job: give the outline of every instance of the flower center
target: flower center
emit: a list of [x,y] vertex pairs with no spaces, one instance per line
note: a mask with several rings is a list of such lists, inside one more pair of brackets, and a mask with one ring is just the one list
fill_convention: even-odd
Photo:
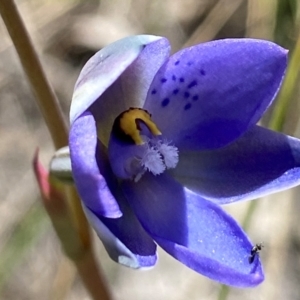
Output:
[[175,168],[178,162],[178,149],[169,142],[163,139],[163,135],[151,118],[151,115],[145,110],[138,108],[132,108],[120,114],[115,120],[110,137],[109,146],[109,157],[112,169],[116,176],[122,179],[129,179],[137,181],[142,177],[145,172],[150,172],[155,175],[162,174],[166,169]]

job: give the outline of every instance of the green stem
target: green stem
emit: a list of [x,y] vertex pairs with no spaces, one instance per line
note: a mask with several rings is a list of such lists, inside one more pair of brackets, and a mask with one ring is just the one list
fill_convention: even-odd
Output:
[[230,290],[229,286],[223,285],[221,285],[218,297],[218,300],[226,300],[229,294]]
[[286,77],[279,93],[277,103],[274,109],[272,117],[269,124],[269,128],[274,130],[281,131],[283,127],[289,102],[292,97],[297,81],[299,73],[300,67],[300,35],[299,35],[292,55],[289,64],[287,71]]
[[249,204],[247,209],[246,214],[243,221],[242,222],[242,226],[245,231],[248,231],[250,227],[252,219],[253,219],[256,209],[257,211],[258,204],[259,202],[255,200],[252,200]]

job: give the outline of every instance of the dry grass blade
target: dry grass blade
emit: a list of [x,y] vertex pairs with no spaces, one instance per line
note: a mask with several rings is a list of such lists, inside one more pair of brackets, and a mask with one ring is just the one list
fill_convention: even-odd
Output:
[[234,13],[239,7],[243,2],[242,0],[220,0],[213,8],[202,23],[201,23],[188,40],[183,47],[187,47],[203,42],[209,41],[213,39],[219,31]]
[[259,38],[264,39],[273,40],[274,31],[276,22],[276,16],[277,0],[249,0],[248,3],[247,15],[246,26],[246,37]]

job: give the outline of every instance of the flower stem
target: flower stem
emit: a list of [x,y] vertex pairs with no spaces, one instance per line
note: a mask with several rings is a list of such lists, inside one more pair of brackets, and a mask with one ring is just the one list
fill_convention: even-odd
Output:
[[53,90],[50,85],[43,70],[41,63],[33,46],[27,31],[22,20],[15,4],[13,0],[0,0],[0,12],[17,52],[24,70],[27,76],[31,86],[36,95],[36,100],[49,130],[56,149],[58,149],[68,144],[68,136],[66,124],[64,118]]
[[[61,241],[70,254],[69,257],[75,264],[79,274],[87,289],[95,300],[109,300],[111,298],[106,285],[97,266],[95,258],[92,252],[88,225],[81,207],[79,197],[72,186],[71,194],[66,192],[70,189],[63,188],[69,202],[63,203],[60,201],[53,202],[54,197],[44,199],[44,205],[57,231],[58,236],[62,237]],[[58,149],[68,144],[68,133],[64,118],[57,100],[52,88],[47,79],[24,24],[13,0],[0,0],[0,12],[9,33],[19,56],[22,65],[32,88],[36,95],[36,99],[50,133],[56,149]],[[44,179],[48,177],[45,170],[38,166],[37,157],[36,155],[36,174],[40,175],[40,184],[45,187],[46,192],[49,184],[51,185],[47,179],[44,183],[42,174],[44,174]],[[65,230],[69,226],[69,234],[74,232],[74,239],[70,243],[64,238]],[[68,204],[68,208],[64,211],[64,204]],[[64,200],[66,197],[62,197],[57,200]],[[59,219],[63,214],[63,220]],[[78,243],[72,243],[78,239]],[[82,255],[76,255],[82,251]],[[54,186],[55,180],[52,183]]]
[[75,262],[75,264],[81,279],[92,297],[96,300],[108,300],[112,298],[108,290],[104,280],[98,268],[97,269],[97,264],[94,256],[91,250],[87,251],[82,259]]

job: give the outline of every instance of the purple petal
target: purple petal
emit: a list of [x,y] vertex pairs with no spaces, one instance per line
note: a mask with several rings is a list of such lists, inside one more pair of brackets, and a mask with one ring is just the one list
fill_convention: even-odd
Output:
[[118,185],[118,181],[113,175],[109,163],[105,148],[97,139],[95,133],[95,121],[92,115],[87,112],[76,120],[71,127],[70,142],[70,148],[73,174],[76,185],[82,200],[84,209],[88,219],[102,241],[108,253],[113,260],[129,267],[136,268],[149,267],[154,265],[157,259],[156,254],[156,246],[152,239],[143,229],[124,198]]
[[144,107],[152,114],[152,118],[167,139],[172,140],[177,147],[205,149],[219,148],[235,140],[259,120],[276,95],[283,78],[287,63],[287,51],[273,43],[266,41],[250,39],[230,39],[210,42],[185,49],[173,55],[159,71],[152,82]]
[[219,204],[223,204],[241,200],[246,200],[253,199],[298,185],[300,181],[300,140],[257,126],[255,126],[244,135],[233,143],[223,148],[210,151],[192,151],[180,152],[180,157],[178,165],[176,169],[172,170],[172,175],[185,186],[191,189],[207,199],[213,200]]
[[95,119],[88,111],[86,113],[74,121],[70,130],[69,140],[70,154],[72,166],[72,171],[75,183],[80,196],[85,205],[98,215],[113,218],[121,217],[122,213],[116,200],[112,194],[107,184],[106,180],[100,172],[96,158],[97,137]]
[[122,112],[131,107],[142,107],[146,98],[148,89],[157,71],[169,56],[170,47],[167,39],[151,36],[137,36],[124,39],[106,47],[95,55],[86,65],[83,69],[77,82],[75,89],[71,107],[71,121],[92,105],[91,110],[97,121],[99,130],[98,134],[102,142],[107,143],[112,125],[115,118]]
[[205,200],[198,195],[184,188],[165,174],[156,177],[146,173],[138,183],[124,182],[123,189],[128,200],[144,228],[163,249],[180,261],[196,271],[212,279],[222,283],[238,287],[248,287],[258,285],[264,278],[262,269],[258,255],[255,259],[253,264],[249,264],[249,257],[252,247],[251,243],[238,224],[217,205]]
[[113,260],[128,267],[135,268],[145,268],[153,266],[157,262],[156,246],[152,239],[144,230],[128,205],[121,195],[118,195],[119,202],[122,209],[123,215],[121,218],[111,219],[98,216],[85,206],[84,209],[89,221],[97,233],[104,245],[108,253]]
[[70,113],[70,121],[71,123],[86,110],[89,108],[92,103],[96,101],[101,94],[113,83],[140,54],[146,45],[161,39],[160,37],[143,35],[138,36],[127,37],[107,46],[95,54],[86,64],[83,68],[76,83]]

